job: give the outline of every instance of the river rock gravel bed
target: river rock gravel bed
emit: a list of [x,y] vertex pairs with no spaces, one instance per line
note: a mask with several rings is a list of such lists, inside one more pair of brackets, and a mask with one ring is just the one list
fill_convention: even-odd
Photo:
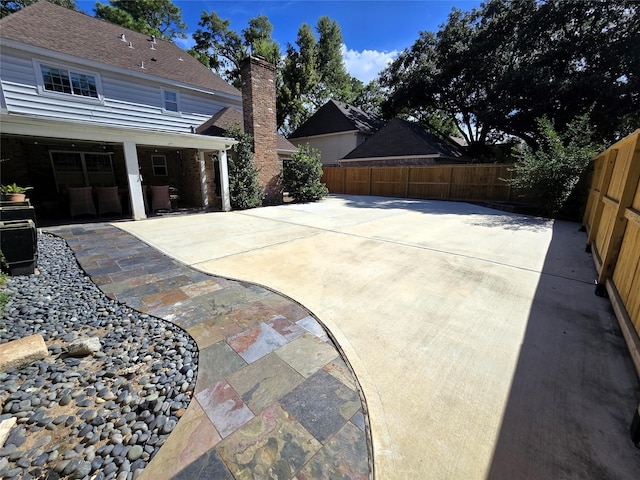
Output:
[[[9,278],[5,289],[11,296],[0,321],[0,344],[36,333],[42,334],[50,356],[25,367],[0,372],[0,421],[14,417],[17,421],[0,452],[0,479],[36,479],[131,480],[137,478],[165,441],[188,406],[194,392],[198,352],[195,342],[187,333],[171,323],[137,312],[106,297],[77,265],[74,255],[62,239],[42,233],[38,238],[38,274]],[[66,346],[75,339],[99,337],[101,350],[89,356],[75,357],[68,354]]]

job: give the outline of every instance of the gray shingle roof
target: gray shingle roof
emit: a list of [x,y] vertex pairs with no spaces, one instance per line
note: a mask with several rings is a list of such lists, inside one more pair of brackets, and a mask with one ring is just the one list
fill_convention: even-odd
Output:
[[[106,65],[150,75],[200,88],[219,92],[234,96],[240,96],[240,92],[170,41],[156,40],[155,50],[151,49],[152,44],[151,37],[102,20],[42,0],[0,20],[0,37]],[[123,33],[126,41],[121,40]],[[145,68],[140,68],[143,61]]]
[[433,134],[420,125],[396,118],[380,130],[372,137],[364,142],[345,156],[344,159],[353,159],[385,157],[430,156],[438,155],[443,158],[454,159],[464,159],[464,154],[456,145]]
[[384,122],[379,118],[369,114],[356,107],[340,102],[334,100],[330,100],[319,109],[304,123],[289,136],[289,138],[296,138],[307,137],[325,134],[352,131],[357,131],[364,134],[369,135],[373,134],[383,126]]
[[[225,136],[225,132],[231,127],[238,125],[243,132],[244,130],[243,119],[243,115],[238,109],[227,107],[221,110],[200,126],[196,128],[196,133],[205,135],[216,136]],[[296,152],[298,149],[282,135],[277,134],[277,148],[279,152]]]
[[238,109],[226,107],[222,109],[201,125],[196,128],[196,133],[205,135],[218,136],[223,136],[224,132],[237,124],[243,132],[244,131],[243,120],[243,115]]

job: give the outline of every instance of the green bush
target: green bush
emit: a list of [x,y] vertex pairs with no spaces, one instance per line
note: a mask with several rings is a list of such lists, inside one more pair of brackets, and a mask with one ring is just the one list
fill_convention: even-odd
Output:
[[321,183],[322,174],[323,174],[319,151],[307,145],[301,147],[293,154],[291,159],[284,162],[283,171],[283,186],[285,191],[290,194],[296,202],[306,202],[317,201],[329,193],[325,184]]
[[258,180],[258,170],[253,161],[253,140],[251,135],[244,133],[237,125],[227,130],[226,135],[240,141],[232,149],[233,154],[228,156],[228,165],[230,196],[230,200],[232,208],[241,210],[262,206],[263,192]]
[[538,147],[532,148],[527,146],[523,149],[515,152],[516,161],[512,170],[516,176],[508,182],[513,187],[527,193],[526,197],[534,201],[544,215],[556,218],[574,191],[591,160],[602,148],[593,141],[593,132],[589,124],[588,114],[574,118],[563,133],[556,131],[553,123],[547,118],[538,119]]

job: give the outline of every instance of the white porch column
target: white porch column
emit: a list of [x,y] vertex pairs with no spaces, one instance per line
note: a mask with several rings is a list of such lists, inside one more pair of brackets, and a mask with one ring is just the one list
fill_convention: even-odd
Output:
[[227,154],[226,150],[219,150],[219,172],[217,172],[220,176],[220,185],[222,201],[222,210],[226,212],[231,211],[230,194],[228,170]]
[[135,142],[129,141],[125,141],[123,144],[126,168],[127,173],[133,220],[146,219],[145,206],[143,197],[143,193],[136,146]]

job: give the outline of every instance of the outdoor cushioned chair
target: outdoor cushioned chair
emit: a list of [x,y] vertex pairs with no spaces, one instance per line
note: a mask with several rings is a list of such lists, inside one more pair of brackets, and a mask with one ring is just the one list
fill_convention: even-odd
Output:
[[171,211],[171,203],[169,189],[169,185],[164,185],[162,186],[150,186],[151,190],[151,201],[152,205],[151,208],[153,212],[160,210],[167,210]]
[[69,204],[71,219],[79,215],[91,215],[96,216],[96,210],[92,194],[92,187],[68,187],[69,199]]
[[122,208],[118,191],[118,187],[114,186],[115,187],[94,187],[97,195],[98,209],[98,215],[101,216],[106,213],[110,213],[122,215]]

